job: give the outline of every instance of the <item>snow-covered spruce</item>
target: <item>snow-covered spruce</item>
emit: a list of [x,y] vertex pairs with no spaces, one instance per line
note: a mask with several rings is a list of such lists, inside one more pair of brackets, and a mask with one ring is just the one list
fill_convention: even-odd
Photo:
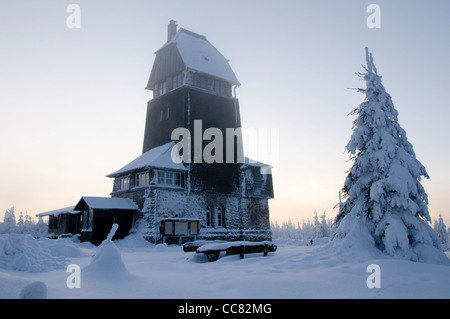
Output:
[[442,246],[443,251],[450,249],[449,242],[449,234],[447,228],[447,227],[444,222],[441,214],[440,213],[439,218],[439,219],[434,221],[434,226],[433,228],[437,234],[438,237]]
[[388,255],[404,257],[416,261],[428,261],[448,263],[448,259],[440,249],[440,243],[436,234],[428,224],[431,220],[428,209],[428,197],[420,182],[422,177],[429,178],[425,168],[417,159],[412,146],[406,138],[406,133],[398,123],[398,113],[393,104],[391,97],[384,89],[371,55],[366,47],[367,67],[363,67],[366,72],[358,74],[366,83],[366,89],[358,89],[366,95],[366,100],[352,113],[358,115],[354,123],[354,130],[346,149],[352,154],[353,164],[346,179],[342,192],[345,196],[345,201],[340,204],[335,223],[338,227],[333,239],[343,248],[356,246],[375,247]]

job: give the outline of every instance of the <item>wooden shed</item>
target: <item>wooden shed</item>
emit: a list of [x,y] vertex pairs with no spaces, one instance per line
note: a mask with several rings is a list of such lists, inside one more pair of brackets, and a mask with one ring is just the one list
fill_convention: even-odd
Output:
[[48,217],[48,233],[53,235],[58,236],[66,234],[73,234],[71,235],[80,234],[82,227],[81,212],[74,210],[74,206],[69,206],[71,207],[67,207],[37,214],[36,216],[41,217]]
[[80,241],[89,241],[98,246],[107,236],[114,221],[120,226],[119,227],[115,234],[114,239],[120,239],[126,237],[129,233],[132,226],[137,217],[138,211],[138,207],[131,199],[123,198],[95,197],[89,197],[83,196],[74,208],[74,210],[81,212],[83,224],[80,237]]

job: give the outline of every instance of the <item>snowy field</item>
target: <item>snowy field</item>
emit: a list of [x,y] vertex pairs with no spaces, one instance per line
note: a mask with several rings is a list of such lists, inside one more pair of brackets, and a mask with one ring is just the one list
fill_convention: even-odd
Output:
[[[206,257],[193,252],[185,253],[180,246],[153,245],[139,239],[131,237],[99,247],[86,243],[77,243],[69,238],[53,240],[21,235],[0,235],[0,298],[19,298],[24,287],[35,281],[44,282],[47,292],[47,298],[63,299],[68,298],[130,298],[200,299],[231,298],[237,299],[327,298],[450,298],[450,266],[428,263],[420,263],[362,253],[336,254],[334,249],[329,246],[326,239],[317,241],[312,247],[298,241],[289,243],[277,242],[278,250],[265,257],[261,254],[248,254],[241,260],[238,255],[221,257],[217,262],[208,262]],[[371,263],[380,266],[380,288],[368,288],[366,279],[373,274],[366,269]],[[68,288],[67,280],[73,273],[66,270],[71,263],[80,266],[80,288]]]

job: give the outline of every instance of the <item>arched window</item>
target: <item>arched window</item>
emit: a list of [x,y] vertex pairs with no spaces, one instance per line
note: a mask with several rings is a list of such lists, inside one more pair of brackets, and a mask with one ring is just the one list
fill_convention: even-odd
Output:
[[220,227],[225,227],[225,217],[223,208],[221,206],[217,206],[216,210],[217,216],[217,226]]
[[210,206],[207,206],[206,209],[206,225],[207,227],[211,227],[212,225],[212,218]]

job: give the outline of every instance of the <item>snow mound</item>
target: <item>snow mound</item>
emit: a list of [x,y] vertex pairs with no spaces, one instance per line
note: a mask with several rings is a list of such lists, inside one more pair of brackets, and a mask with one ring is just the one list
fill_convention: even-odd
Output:
[[370,225],[363,220],[358,220],[356,216],[352,215],[347,215],[341,220],[341,225],[337,230],[332,241],[328,244],[331,250],[343,256],[352,258],[363,259],[380,258],[384,256],[381,251],[376,248],[374,240],[368,229]]
[[418,261],[435,264],[446,265],[450,265],[450,260],[444,252],[437,248],[429,245],[421,244],[417,244],[414,248],[414,252],[416,253],[418,257]]
[[20,293],[20,299],[47,299],[47,287],[44,282],[36,281],[24,287]]
[[68,238],[51,239],[43,238],[39,239],[39,244],[43,247],[47,248],[50,252],[52,256],[58,257],[81,257],[86,254],[74,243],[72,239]]
[[[395,227],[400,228],[404,225],[400,223],[395,224],[391,222],[390,232],[386,232],[385,242],[389,244],[384,252],[377,248],[374,239],[371,235],[370,226],[370,222],[360,219],[356,216],[349,214],[342,219],[341,224],[329,246],[331,250],[343,256],[357,259],[384,258],[390,258],[410,260],[416,262],[421,262],[445,265],[450,265],[450,260],[443,251],[438,248],[433,246],[431,238],[423,243],[417,243],[411,246],[405,239],[400,237],[402,231],[396,231]],[[425,221],[421,226],[426,227]]]
[[0,268],[28,272],[44,272],[63,268],[66,266],[65,259],[52,256],[49,250],[42,247],[31,235],[17,234],[4,234],[0,236]]
[[107,238],[101,244],[92,258],[91,263],[82,270],[83,278],[88,278],[88,280],[111,280],[115,281],[123,279],[127,279],[131,276],[124,264],[119,249],[112,240],[112,239],[119,225],[114,223]]
[[130,248],[134,249],[139,248],[151,248],[155,246],[151,243],[145,239],[142,235],[138,233],[134,233],[129,235],[122,239],[116,240],[115,241],[116,246],[120,248]]
[[162,252],[163,252],[168,250],[168,247],[166,243],[161,243],[163,244],[157,244],[155,247],[155,251]]

